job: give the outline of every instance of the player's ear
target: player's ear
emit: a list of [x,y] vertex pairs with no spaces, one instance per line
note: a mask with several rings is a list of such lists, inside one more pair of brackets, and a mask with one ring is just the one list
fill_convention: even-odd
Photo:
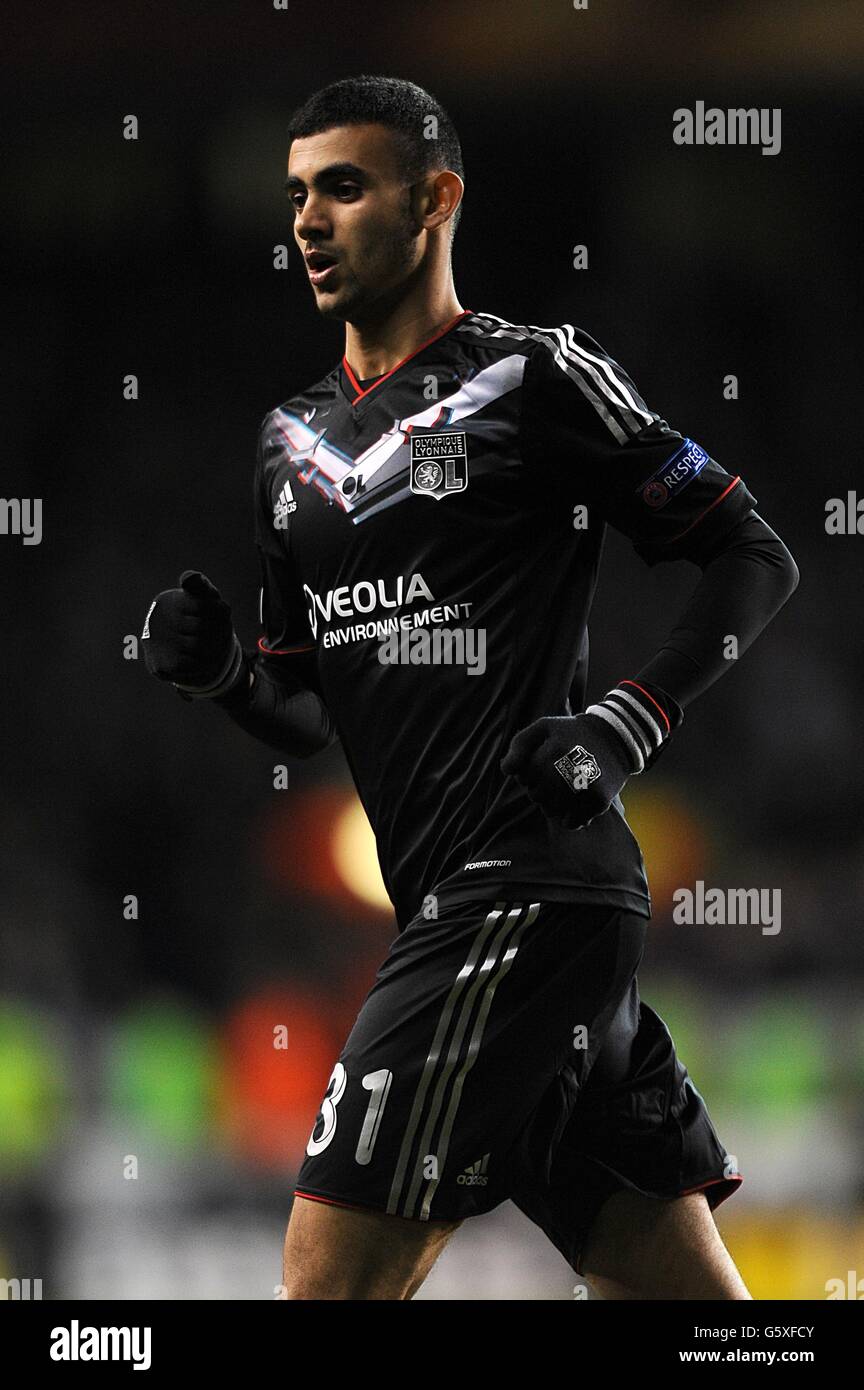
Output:
[[464,182],[458,174],[451,170],[443,170],[434,175],[433,182],[433,196],[435,221],[430,225],[437,226],[450,220],[455,213],[464,193]]
[[442,170],[412,186],[412,205],[416,215],[419,229],[431,231],[449,221],[456,210],[464,192],[464,182],[454,171]]

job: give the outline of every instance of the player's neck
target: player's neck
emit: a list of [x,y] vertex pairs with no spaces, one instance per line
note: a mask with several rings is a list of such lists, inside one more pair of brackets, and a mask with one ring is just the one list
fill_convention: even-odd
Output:
[[408,296],[378,321],[359,324],[346,323],[345,355],[358,380],[365,380],[387,372],[442,330],[463,311],[451,282],[438,296],[420,298]]

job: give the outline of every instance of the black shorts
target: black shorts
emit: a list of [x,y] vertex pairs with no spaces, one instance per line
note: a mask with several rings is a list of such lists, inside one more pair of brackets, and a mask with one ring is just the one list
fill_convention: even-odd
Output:
[[648,919],[628,911],[573,903],[500,902],[450,905],[434,921],[417,916],[394,941],[335,1066],[297,1180],[297,1195],[422,1220],[457,1220],[487,1212],[508,1198],[542,1229],[578,1274],[584,1238],[605,1199],[623,1188],[666,1199],[702,1188],[713,1209],[743,1181],[721,1143],[661,1018],[639,999],[636,972],[643,953]]

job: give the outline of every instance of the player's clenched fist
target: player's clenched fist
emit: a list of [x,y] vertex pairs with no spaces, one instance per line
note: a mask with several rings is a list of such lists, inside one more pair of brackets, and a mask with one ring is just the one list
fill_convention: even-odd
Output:
[[559,821],[569,828],[580,828],[606,811],[633,771],[621,740],[594,715],[582,714],[571,717],[547,717],[534,722],[515,736],[501,765],[502,771],[515,777],[551,820]]
[[672,730],[672,720],[678,725],[684,714],[667,695],[661,704],[644,686],[625,680],[607,694],[604,700],[575,716],[548,717],[537,720],[515,736],[500,766],[503,773],[514,776],[549,818],[573,829],[583,827],[606,812],[630,776],[641,773],[658,755]]
[[178,588],[162,591],[152,603],[145,619],[142,637],[145,660],[149,671],[160,680],[171,682],[180,692],[192,697],[211,697],[226,693],[236,682],[243,668],[243,652],[233,626],[230,608],[213,584],[200,571],[188,570],[181,574]]

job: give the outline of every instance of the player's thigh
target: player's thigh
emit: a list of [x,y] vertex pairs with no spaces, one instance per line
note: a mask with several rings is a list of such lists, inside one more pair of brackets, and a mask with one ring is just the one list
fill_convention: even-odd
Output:
[[[549,1237],[579,1275],[589,1276],[584,1250],[592,1249],[592,1275],[643,1288],[640,1260],[649,1278],[655,1278],[663,1253],[674,1249],[676,1262],[690,1265],[703,1254],[717,1266],[729,1262],[709,1212],[736,1191],[742,1179],[713,1126],[704,1101],[678,1057],[669,1031],[656,1013],[640,999],[635,977],[615,1016],[567,1122],[550,1146],[551,1162],[547,1171],[528,1172],[513,1200]],[[671,1241],[666,1245],[653,1226],[660,1220]]]
[[283,1299],[405,1299],[413,1297],[460,1221],[417,1221],[379,1212],[318,1202],[298,1196],[295,1200],[285,1239],[283,1262]]
[[670,1199],[659,1199],[632,1191],[619,1191],[605,1202],[590,1230],[581,1255],[585,1279],[604,1299],[644,1299],[742,1300],[751,1298],[720,1236],[706,1194],[698,1191]]

